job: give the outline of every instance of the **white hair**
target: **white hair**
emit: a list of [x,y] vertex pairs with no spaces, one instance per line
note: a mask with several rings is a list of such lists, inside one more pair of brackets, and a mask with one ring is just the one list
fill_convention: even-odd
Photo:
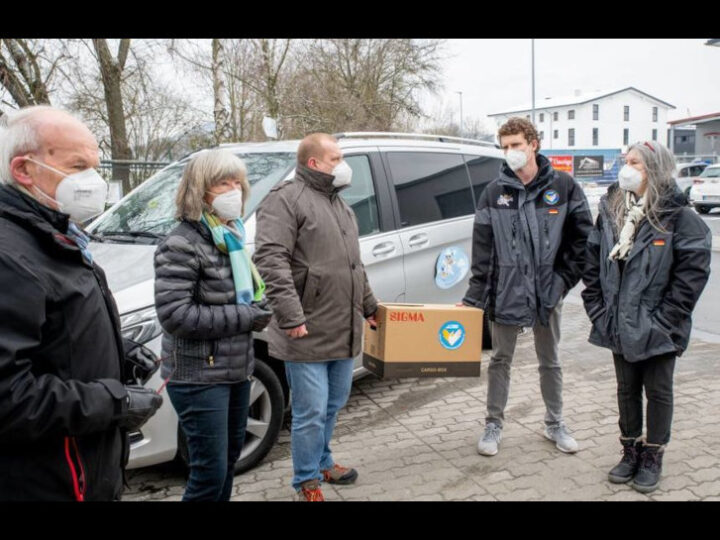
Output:
[[16,183],[11,174],[10,163],[14,157],[39,149],[41,145],[39,134],[39,128],[42,124],[42,118],[46,112],[62,112],[69,115],[66,111],[46,105],[35,105],[4,114],[0,118],[0,183],[11,184]]
[[245,204],[250,194],[250,187],[247,177],[247,171],[245,163],[236,155],[225,149],[213,149],[196,154],[185,167],[176,198],[176,218],[194,221],[199,221],[204,210],[214,211],[204,202],[205,193],[212,187],[227,179],[239,179],[242,186],[242,206],[241,213],[244,214]]

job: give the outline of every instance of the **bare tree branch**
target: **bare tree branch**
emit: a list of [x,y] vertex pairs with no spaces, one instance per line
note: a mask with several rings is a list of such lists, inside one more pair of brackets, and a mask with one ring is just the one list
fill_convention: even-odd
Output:
[[130,39],[121,39],[119,46],[118,57],[118,66],[120,71],[124,70],[129,50],[130,50]]

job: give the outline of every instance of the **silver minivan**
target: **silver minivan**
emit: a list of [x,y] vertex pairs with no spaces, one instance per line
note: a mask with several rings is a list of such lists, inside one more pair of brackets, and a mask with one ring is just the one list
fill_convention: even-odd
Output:
[[[474,210],[479,196],[489,181],[497,177],[504,156],[493,143],[439,136],[392,133],[347,133],[335,135],[353,172],[351,186],[340,193],[355,213],[359,227],[361,254],[373,291],[380,302],[454,303],[460,300],[468,287]],[[123,335],[145,345],[159,356],[162,330],[155,314],[153,255],[157,244],[175,227],[175,195],[185,165],[193,155],[165,167],[110,208],[87,228],[95,236],[90,248],[96,261],[103,267],[120,312]],[[277,440],[289,398],[282,362],[269,356],[265,333],[258,333],[255,340],[256,368],[253,378],[250,410],[245,445],[235,471],[246,471],[264,458]],[[293,178],[298,140],[222,145],[245,161],[252,190],[244,217],[250,251],[254,250],[255,208],[275,184]],[[142,430],[131,434],[130,469],[177,459],[186,462],[187,453],[175,412],[167,396],[163,405]],[[145,385],[158,390],[162,383],[158,371]],[[366,374],[359,356],[355,368],[355,378]]]

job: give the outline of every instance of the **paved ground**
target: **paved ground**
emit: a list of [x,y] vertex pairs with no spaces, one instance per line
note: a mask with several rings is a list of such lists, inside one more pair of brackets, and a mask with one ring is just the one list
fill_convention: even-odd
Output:
[[[590,326],[575,296],[570,296],[564,307],[562,353],[565,365],[565,418],[582,448],[576,455],[564,455],[542,436],[544,408],[540,395],[537,369],[530,336],[521,336],[518,345],[501,451],[491,459],[476,454],[476,444],[485,412],[486,379],[484,368],[481,379],[421,379],[379,380],[371,376],[356,383],[347,408],[340,413],[333,450],[337,463],[354,465],[361,475],[353,487],[323,486],[327,500],[379,501],[412,500],[479,500],[483,501],[544,500],[720,500],[720,379],[717,366],[720,346],[694,338],[688,351],[678,362],[675,379],[675,410],[672,440],[666,453],[662,488],[648,496],[637,493],[628,486],[608,484],[605,473],[620,459],[614,374],[610,354],[585,342]],[[292,469],[289,432],[283,429],[279,442],[260,466],[236,478],[233,500],[288,501],[295,493],[289,485]],[[124,500],[179,500],[184,488],[183,475],[166,465],[129,472],[130,489],[125,494]]]

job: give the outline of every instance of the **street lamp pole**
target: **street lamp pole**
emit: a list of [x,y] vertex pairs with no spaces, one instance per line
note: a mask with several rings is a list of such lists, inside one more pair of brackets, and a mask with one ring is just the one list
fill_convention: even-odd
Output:
[[463,137],[463,112],[462,95],[462,91],[457,91],[455,92],[459,94],[460,108],[460,123],[459,127],[460,137]]
[[534,39],[531,39],[531,49],[532,79],[532,121],[535,125],[535,68]]

